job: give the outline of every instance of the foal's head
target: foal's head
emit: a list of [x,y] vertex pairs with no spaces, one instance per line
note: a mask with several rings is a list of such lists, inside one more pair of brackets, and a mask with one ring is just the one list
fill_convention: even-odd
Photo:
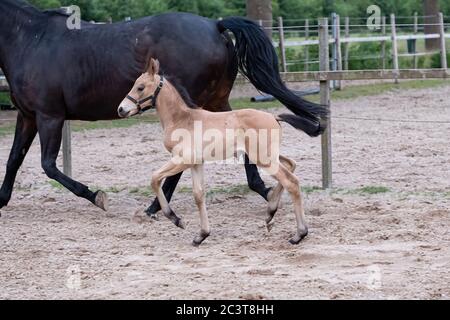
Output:
[[121,103],[118,109],[119,116],[123,118],[130,117],[156,107],[156,101],[165,79],[159,75],[160,67],[159,61],[151,58],[146,68],[146,72],[141,75],[136,81],[133,87],[125,99]]

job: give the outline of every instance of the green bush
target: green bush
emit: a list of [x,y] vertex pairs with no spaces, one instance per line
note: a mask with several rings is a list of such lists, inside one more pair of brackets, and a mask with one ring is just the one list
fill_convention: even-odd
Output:
[[11,103],[9,94],[8,93],[0,92],[0,103],[3,104],[9,104]]
[[[441,55],[437,53],[431,56],[431,68],[441,68]],[[450,53],[448,53],[447,56],[447,65],[450,66]]]
[[[349,70],[359,70],[382,69],[382,61],[381,57],[382,47],[381,43],[370,42],[366,43],[356,43],[351,45],[349,51]],[[390,56],[391,47],[391,43],[386,42],[386,68],[390,68],[392,65],[392,60]]]

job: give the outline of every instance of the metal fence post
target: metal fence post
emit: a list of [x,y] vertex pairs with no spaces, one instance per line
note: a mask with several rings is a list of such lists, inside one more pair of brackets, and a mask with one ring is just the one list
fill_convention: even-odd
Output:
[[[327,120],[327,129],[322,138],[322,178],[323,188],[328,189],[332,188],[332,156],[331,133],[331,123],[330,116]],[[328,18],[319,19],[319,45],[320,67],[320,72],[329,72],[329,48],[328,25]],[[330,85],[328,80],[320,80],[320,101],[322,105],[326,105],[330,109]]]
[[[343,67],[342,58],[341,37],[340,16],[336,15],[335,19],[336,27],[335,25],[336,31],[335,39],[336,51],[336,57],[337,69],[338,71],[342,71]],[[338,80],[335,88],[340,91],[342,88],[342,81]]]
[[[349,55],[350,45],[347,41],[347,43],[345,43],[344,54],[344,68],[345,70],[349,70]],[[350,36],[350,19],[351,18],[347,17],[345,19],[345,38],[349,38]]]
[[446,69],[447,69],[447,58],[446,47],[445,32],[444,17],[442,12],[440,14],[439,12],[439,17],[440,37],[440,41],[441,61],[441,68]]
[[[381,55],[381,59],[382,69],[385,70],[387,65],[386,60],[386,41],[382,41],[381,44],[381,51],[382,51]],[[386,16],[383,16],[382,19],[382,35],[385,36],[386,36],[387,32],[386,31]]]
[[[334,12],[331,17],[331,21],[332,37],[334,41],[332,44],[332,61],[331,65],[332,67],[332,71],[336,71],[338,70],[337,53],[337,45],[336,41],[337,33],[337,14]],[[334,89],[336,89],[337,85],[337,81],[333,80],[334,81],[331,81],[333,90]]]
[[[305,65],[304,63],[305,68],[304,68],[307,73],[309,70],[309,46],[307,45],[305,45]],[[309,19],[306,19],[305,22],[305,39],[306,41],[309,40],[310,33],[309,30]]]
[[279,34],[279,46],[281,55],[282,71],[284,72],[288,72],[286,55],[284,31],[284,27],[283,18],[281,17],[280,16],[278,20]]
[[71,177],[72,177],[72,158],[71,137],[71,126],[70,121],[65,121],[65,123],[63,129],[63,171],[66,176]]
[[[394,14],[391,14],[391,18],[392,38],[392,50],[393,66],[393,70],[398,73],[399,71],[398,49],[397,39],[396,26],[396,19]],[[398,84],[399,82],[398,78],[396,78],[394,83]]]
[[[417,35],[418,33],[418,14],[419,13],[415,12],[414,17],[414,34]],[[413,65],[414,69],[418,69],[418,62],[417,49],[415,49],[414,55],[413,58]],[[415,39],[414,42],[414,48],[416,48],[417,48],[417,39]]]

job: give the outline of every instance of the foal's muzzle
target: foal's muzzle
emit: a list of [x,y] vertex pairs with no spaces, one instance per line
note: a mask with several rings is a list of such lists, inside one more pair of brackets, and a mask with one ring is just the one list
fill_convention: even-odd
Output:
[[138,112],[139,114],[139,110],[136,106],[129,104],[125,103],[125,104],[122,103],[119,107],[117,111],[120,118],[127,118],[136,115]]

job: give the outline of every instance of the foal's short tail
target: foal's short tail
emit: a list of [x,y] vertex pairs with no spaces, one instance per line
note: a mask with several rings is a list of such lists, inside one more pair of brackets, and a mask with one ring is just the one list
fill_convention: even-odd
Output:
[[293,123],[297,126],[301,123],[300,129],[312,136],[317,136],[324,132],[324,128],[321,119],[328,117],[328,110],[324,106],[310,102],[299,97],[287,88],[282,81],[279,72],[279,64],[277,54],[271,41],[262,28],[253,22],[247,19],[236,17],[231,17],[218,22],[218,28],[221,33],[228,29],[235,35],[236,41],[236,53],[238,60],[238,65],[240,70],[251,82],[258,90],[270,94],[276,98],[298,117],[293,117],[283,116],[286,122]]
[[316,137],[321,135],[325,131],[326,127],[319,122],[318,123],[308,120],[310,119],[303,118],[299,116],[290,114],[282,114],[276,117],[277,121],[287,123],[297,129],[303,131],[307,134],[312,137]]

